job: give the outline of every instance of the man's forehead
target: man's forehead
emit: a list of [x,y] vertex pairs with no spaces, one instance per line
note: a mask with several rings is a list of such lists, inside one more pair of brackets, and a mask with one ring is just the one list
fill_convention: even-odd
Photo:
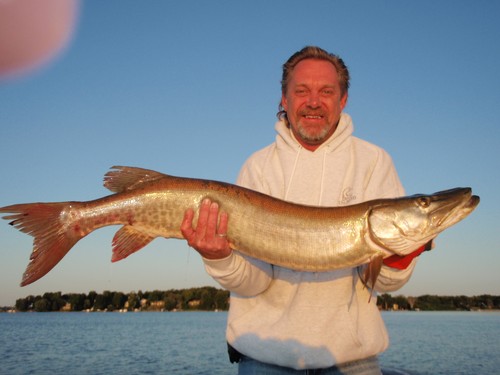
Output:
[[307,59],[299,62],[291,72],[291,78],[290,82],[296,86],[301,85],[320,84],[324,86],[328,86],[337,87],[339,84],[338,74],[333,64],[325,60],[317,60]]

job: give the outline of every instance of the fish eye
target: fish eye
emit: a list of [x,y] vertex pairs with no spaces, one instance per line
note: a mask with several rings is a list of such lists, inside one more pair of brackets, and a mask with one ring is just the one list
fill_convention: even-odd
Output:
[[418,203],[422,208],[426,208],[430,206],[431,202],[431,199],[428,197],[420,197],[418,201]]

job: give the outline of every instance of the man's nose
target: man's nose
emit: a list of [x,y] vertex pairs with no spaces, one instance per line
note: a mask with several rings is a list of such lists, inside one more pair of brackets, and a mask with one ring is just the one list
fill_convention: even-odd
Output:
[[311,92],[308,97],[307,105],[310,107],[315,108],[319,106],[320,104],[319,95],[316,93]]

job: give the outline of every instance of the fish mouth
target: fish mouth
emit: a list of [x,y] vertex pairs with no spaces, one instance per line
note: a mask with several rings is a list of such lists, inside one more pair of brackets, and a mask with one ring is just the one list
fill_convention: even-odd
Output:
[[471,209],[471,210],[476,208],[480,201],[480,197],[476,195],[472,195],[469,200],[464,207],[465,208]]
[[448,227],[463,219],[471,213],[479,203],[480,199],[479,196],[472,195],[472,190],[469,188],[458,188],[435,193],[433,196],[435,204],[439,205],[432,214],[432,219],[433,225],[437,228],[443,227]]

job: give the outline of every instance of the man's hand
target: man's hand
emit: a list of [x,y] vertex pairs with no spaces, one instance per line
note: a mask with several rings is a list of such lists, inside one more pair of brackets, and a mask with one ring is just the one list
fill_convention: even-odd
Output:
[[200,207],[196,228],[193,228],[194,211],[189,208],[186,212],[180,228],[183,235],[186,239],[189,245],[199,252],[201,256],[207,259],[221,259],[230,255],[232,251],[226,236],[228,224],[228,214],[221,211],[219,219],[219,206],[216,202],[212,202],[208,199],[204,199]]

